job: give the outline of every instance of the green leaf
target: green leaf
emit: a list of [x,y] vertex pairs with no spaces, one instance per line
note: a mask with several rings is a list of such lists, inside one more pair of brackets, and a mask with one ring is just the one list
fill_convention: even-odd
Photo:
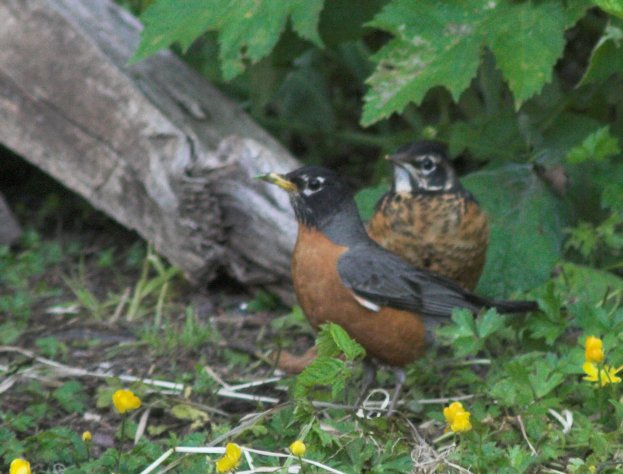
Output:
[[452,344],[452,346],[457,357],[463,357],[467,355],[478,353],[484,346],[487,338],[505,326],[505,318],[501,316],[493,309],[489,310],[481,316],[475,319],[473,314],[468,310],[456,308],[452,314],[452,320],[453,324],[441,327],[437,331],[438,336]]
[[[210,29],[215,29],[221,24],[218,20],[221,13],[218,2],[202,0],[189,0],[182,2],[175,0],[157,0],[140,17],[144,27],[141,36],[141,41],[129,63],[135,63],[174,43],[179,43],[183,50],[187,50],[197,37]],[[227,2],[221,2],[222,7]]]
[[470,2],[470,7],[457,2],[437,2],[430,0],[414,2],[407,0],[395,0],[387,5],[374,19],[370,25],[393,34],[395,38],[390,41],[372,58],[377,64],[377,68],[367,82],[371,87],[366,96],[362,124],[369,125],[396,112],[401,112],[409,102],[420,103],[429,89],[439,84],[448,88],[456,101],[476,73],[482,44],[482,35],[477,33],[477,25],[483,21],[483,1]]
[[604,33],[595,46],[592,51],[588,66],[580,82],[580,85],[604,81],[614,74],[623,74],[623,49],[622,45],[623,39],[623,29],[620,22],[613,22],[605,28]]
[[376,204],[381,197],[387,192],[389,188],[388,184],[383,182],[373,187],[367,187],[362,189],[355,194],[355,200],[359,210],[362,219],[366,221],[371,218],[374,213]]
[[472,313],[468,310],[456,308],[452,314],[452,324],[440,327],[437,331],[437,336],[451,344],[457,357],[463,357],[467,355],[475,354],[483,348],[484,343],[482,339],[478,337],[476,322]]
[[567,156],[567,161],[572,164],[576,164],[588,161],[602,161],[606,158],[616,154],[620,153],[620,148],[618,139],[611,135],[609,131],[609,127],[605,126],[588,135],[581,144],[570,150]]
[[136,62],[174,43],[179,43],[184,51],[202,34],[210,30],[219,31],[220,56],[224,79],[230,79],[243,72],[246,62],[255,63],[270,53],[286,26],[289,17],[291,21],[293,30],[301,37],[311,41],[318,46],[323,46],[317,31],[319,16],[324,0],[233,0],[226,2],[215,0],[192,0],[185,2],[174,0],[158,0],[140,16],[145,26],[141,36],[141,43],[129,63]]
[[5,464],[7,465],[14,459],[22,456],[26,449],[25,445],[18,441],[14,433],[6,427],[0,427],[0,455],[3,459]]
[[195,429],[199,428],[209,422],[210,418],[207,412],[198,409],[187,404],[175,404],[171,409],[171,415],[178,419],[182,420],[186,420],[191,422],[191,429]]
[[350,372],[343,361],[333,358],[319,355],[297,377],[294,392],[295,398],[300,399],[308,396],[313,388],[317,386],[331,386],[332,398],[336,398],[345,388],[345,380],[350,376]]
[[[603,190],[601,200],[602,209],[610,209],[614,212],[623,213],[623,182],[619,181],[608,183]],[[623,166],[621,166],[621,171],[623,171]],[[619,174],[623,175],[620,171]]]
[[623,19],[623,2],[620,0],[592,0],[592,2],[606,12],[610,14],[618,17]]
[[365,350],[358,342],[354,341],[342,327],[334,323],[328,323],[321,326],[317,339],[318,355],[321,356],[335,357],[342,353],[346,356],[348,360],[353,360],[357,358],[363,358],[365,355]]
[[295,123],[302,123],[316,130],[329,131],[334,130],[336,125],[336,118],[331,96],[329,82],[319,66],[321,55],[316,51],[311,50],[296,59],[296,68],[287,74],[274,98],[271,105],[279,111],[280,120]]
[[516,445],[509,448],[507,454],[509,462],[511,468],[513,468],[512,472],[522,473],[527,471],[528,467],[536,462],[535,458],[530,452],[525,449],[523,449],[519,446]]
[[74,381],[67,381],[53,392],[53,396],[59,403],[64,410],[70,413],[76,412],[81,413],[85,411],[86,407],[86,395],[84,391],[84,387],[80,382]]
[[488,213],[490,225],[490,241],[485,268],[478,287],[478,292],[497,298],[508,297],[514,292],[531,289],[545,282],[554,266],[560,258],[564,224],[566,219],[565,209],[562,203],[536,175],[528,165],[511,164],[492,170],[484,170],[467,176],[462,182],[476,196],[484,210]]
[[[565,9],[559,1],[546,1],[538,3],[526,2],[506,2],[500,1],[497,6],[491,9],[491,16],[487,18],[488,23],[484,25],[487,44],[494,53],[498,65],[507,79],[514,96],[517,109],[526,100],[540,92],[544,85],[550,82],[554,65],[562,55],[565,44],[564,32],[578,20],[589,6],[585,1],[570,1]],[[488,1],[487,6],[492,4]]]
[[505,326],[505,318],[497,313],[496,309],[490,309],[476,321],[477,333],[479,338],[484,339],[501,329]]
[[421,103],[427,91],[436,86],[445,86],[456,101],[476,75],[483,46],[488,46],[494,54],[499,67],[508,81],[517,106],[540,91],[545,83],[550,81],[554,64],[562,54],[565,45],[564,32],[580,18],[588,4],[582,1],[571,1],[565,10],[558,0],[547,0],[539,3],[527,2],[476,0],[453,2],[394,0],[375,17],[370,25],[390,33],[394,36],[373,58],[378,68],[367,81],[371,88],[366,97],[361,124],[369,125],[403,109],[410,102]]
[[[518,403],[519,394],[522,393],[510,379],[506,378],[494,382],[491,386],[490,393],[491,397],[496,400],[496,402],[502,406],[511,407],[516,407]],[[529,395],[529,391],[522,395]],[[522,400],[524,404],[528,402],[523,400]]]
[[561,289],[559,290],[574,300],[591,305],[601,304],[604,297],[609,294],[611,296],[619,292],[623,291],[623,279],[609,272],[568,262],[562,264],[558,277],[555,280],[556,285]]
[[470,155],[477,159],[488,160],[499,160],[504,161],[517,160],[521,153],[526,151],[526,146],[520,132],[517,116],[510,107],[500,113],[489,115],[479,115],[469,121],[457,121],[451,124],[450,128],[449,151],[452,156],[458,155],[466,149],[470,149]]
[[564,378],[563,374],[557,371],[549,364],[545,361],[541,360],[536,360],[532,368],[532,372],[530,376],[530,382],[537,398],[542,398],[563,382]]
[[545,285],[534,292],[533,294],[537,294],[537,300],[542,311],[532,316],[529,320],[528,328],[533,337],[538,338],[543,338],[547,345],[553,345],[556,340],[564,333],[567,325],[566,321],[561,311],[563,304],[561,293],[557,288],[554,282],[550,280]]

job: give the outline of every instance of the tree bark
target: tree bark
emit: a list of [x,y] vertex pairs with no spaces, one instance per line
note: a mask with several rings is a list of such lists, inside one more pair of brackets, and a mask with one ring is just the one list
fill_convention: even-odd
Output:
[[1,0],[0,13],[0,142],[49,174],[124,225],[135,230],[195,282],[207,282],[224,273],[244,284],[264,286],[291,301],[289,263],[296,228],[286,194],[252,177],[268,170],[286,171],[300,166],[295,159],[238,107],[167,50],[130,67],[126,64],[138,43],[141,26],[136,19],[109,0]]

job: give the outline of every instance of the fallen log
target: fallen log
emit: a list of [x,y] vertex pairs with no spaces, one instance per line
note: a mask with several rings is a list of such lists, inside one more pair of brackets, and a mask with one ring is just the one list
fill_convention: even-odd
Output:
[[12,213],[2,194],[0,194],[0,245],[10,245],[16,242],[22,234],[21,228],[17,220]]
[[207,282],[225,273],[245,285],[265,287],[291,302],[289,260],[295,237],[292,213],[285,194],[251,178],[269,170],[287,171],[299,165],[293,157],[233,102],[167,50],[130,67],[126,64],[139,41],[140,23],[131,15],[109,0],[2,0],[0,8],[0,143],[86,198],[92,205],[155,244],[155,248],[195,282]]

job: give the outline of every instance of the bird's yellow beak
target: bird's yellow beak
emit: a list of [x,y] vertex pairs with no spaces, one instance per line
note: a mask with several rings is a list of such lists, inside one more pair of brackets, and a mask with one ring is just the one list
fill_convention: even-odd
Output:
[[273,172],[270,173],[256,176],[256,179],[260,179],[270,183],[274,184],[288,192],[294,192],[298,190],[297,186],[293,182],[286,179],[283,175]]

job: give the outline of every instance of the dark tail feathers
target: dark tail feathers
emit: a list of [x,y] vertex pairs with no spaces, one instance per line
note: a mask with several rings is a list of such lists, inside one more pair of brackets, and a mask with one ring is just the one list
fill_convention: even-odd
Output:
[[495,308],[498,312],[503,313],[523,313],[532,311],[536,311],[538,308],[538,304],[534,301],[491,301],[491,306]]
[[470,301],[484,308],[494,308],[501,313],[524,313],[538,310],[538,305],[536,301],[501,301],[491,300],[474,295],[471,295],[475,300]]

